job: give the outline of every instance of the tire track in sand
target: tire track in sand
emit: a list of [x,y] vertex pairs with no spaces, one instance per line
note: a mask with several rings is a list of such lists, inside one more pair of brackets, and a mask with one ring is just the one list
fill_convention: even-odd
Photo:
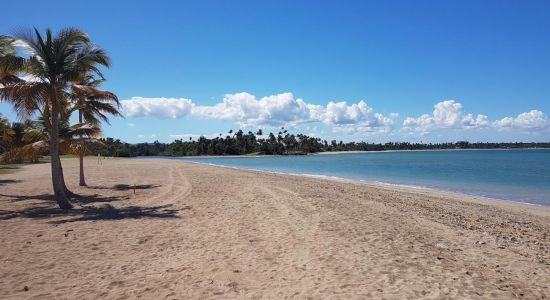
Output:
[[[297,285],[300,289],[310,290],[314,289],[313,275],[310,271],[310,263],[318,258],[314,255],[312,247],[316,246],[315,239],[319,229],[320,215],[318,211],[308,200],[296,193],[283,187],[259,185],[252,183],[244,187],[243,194],[250,194],[254,195],[255,202],[250,203],[252,209],[242,218],[253,219],[257,229],[253,238],[255,249],[259,256],[270,262],[268,272],[273,277],[283,277],[292,282],[301,282]],[[278,289],[278,286],[271,286],[265,288]],[[295,276],[288,276],[288,274],[295,274]]]
[[168,181],[163,191],[156,195],[146,200],[146,203],[150,204],[163,205],[167,205],[171,204],[174,205],[183,204],[182,201],[188,197],[192,191],[192,187],[189,181],[183,173],[183,169],[181,164],[170,165],[169,172]]

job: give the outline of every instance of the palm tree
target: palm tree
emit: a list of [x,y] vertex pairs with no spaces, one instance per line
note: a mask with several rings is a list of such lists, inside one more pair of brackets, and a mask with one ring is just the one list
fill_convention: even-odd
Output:
[[[41,117],[37,120],[25,122],[26,127],[21,138],[22,146],[14,147],[9,151],[0,156],[0,162],[8,163],[12,162],[16,159],[27,159],[33,162],[37,162],[39,155],[49,148],[50,136],[44,118]],[[69,125],[68,114],[66,118],[60,121],[59,137],[60,149],[64,152],[70,152],[78,155],[88,150],[87,145],[91,143],[101,143],[97,138],[101,133],[100,128],[81,124]]]
[[10,123],[8,119],[0,115],[0,163],[23,163],[24,159],[28,157],[31,162],[36,162],[36,160],[24,155],[21,148],[25,145],[25,141],[23,140],[25,133],[29,127],[30,123],[28,122],[22,123],[12,122]]
[[18,56],[17,57],[17,52],[12,39],[6,36],[0,36],[0,79],[10,80],[12,76],[14,76],[21,71],[23,67],[24,59]]
[[8,119],[0,115],[0,153],[5,152],[9,150],[11,145],[12,145],[12,139],[15,134],[15,132],[12,127]]
[[2,57],[9,54],[14,55],[16,54],[15,48],[9,38],[5,36],[0,36],[0,56],[2,56]]
[[[38,111],[45,121],[45,125],[50,137],[49,148],[51,159],[52,184],[55,198],[60,208],[65,209],[73,208],[68,197],[72,194],[66,187],[60,157],[59,138],[60,120],[69,114],[69,89],[72,83],[82,77],[84,73],[92,72],[101,76],[99,66],[110,66],[110,61],[104,50],[91,44],[90,39],[87,34],[80,30],[72,28],[60,30],[55,37],[50,29],[46,29],[46,33],[43,37],[35,28],[33,32],[23,33],[10,37],[11,41],[17,40],[23,47],[29,57],[23,58],[22,70],[28,75],[32,76],[34,80],[25,80],[12,76],[1,77],[0,100],[10,101],[21,118],[28,118]],[[10,59],[0,60],[3,67],[8,66]],[[5,57],[13,58],[13,54],[5,55]]]
[[[121,116],[119,111],[120,103],[116,95],[107,91],[100,90],[98,86],[106,80],[102,79],[97,79],[91,74],[87,74],[75,84],[72,85],[72,95],[74,103],[74,108],[78,110],[79,123],[94,126],[99,126],[102,121],[109,124],[108,117],[104,114],[107,113],[116,116]],[[79,152],[79,186],[86,186],[84,171],[85,139],[82,135],[80,139],[80,144],[82,151]]]

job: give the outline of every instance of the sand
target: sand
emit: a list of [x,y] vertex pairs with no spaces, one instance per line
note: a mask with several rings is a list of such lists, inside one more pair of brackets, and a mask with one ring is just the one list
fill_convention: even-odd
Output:
[[63,160],[68,186],[82,196],[73,212],[63,214],[52,201],[48,164],[27,166],[15,173],[0,175],[0,298],[131,299],[232,299],[366,299],[549,299],[550,292],[550,209],[542,207],[481,199],[443,193],[402,189],[295,176],[259,173],[168,160],[106,159],[101,166],[94,157],[85,160],[88,187],[78,188],[78,161]]

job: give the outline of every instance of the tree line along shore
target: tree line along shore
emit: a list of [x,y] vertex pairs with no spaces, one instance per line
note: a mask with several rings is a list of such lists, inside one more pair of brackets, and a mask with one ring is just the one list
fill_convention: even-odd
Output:
[[202,136],[197,139],[178,139],[170,143],[162,143],[158,142],[130,144],[117,139],[109,138],[101,139],[102,143],[93,145],[93,151],[104,156],[117,157],[158,156],[190,156],[213,155],[302,155],[323,152],[358,151],[421,150],[475,149],[510,149],[533,148],[550,148],[550,143],[471,143],[466,141],[443,143],[420,143],[398,142],[379,143],[330,141],[302,134],[292,134],[283,129],[277,133],[264,134],[261,129],[255,133],[250,131],[245,133],[241,130],[231,131],[225,136],[221,135],[213,138],[209,138]]
[[[249,155],[303,155],[322,152],[371,151],[412,150],[488,149],[513,149],[536,148],[550,148],[550,143],[526,143],[522,142],[506,143],[473,143],[466,141],[439,143],[423,143],[393,142],[381,143],[330,141],[302,134],[293,134],[282,128],[279,132],[264,134],[263,130],[245,132],[241,130],[230,130],[225,136],[221,134],[213,139],[202,136],[196,139],[177,139],[169,143],[162,143],[158,141],[150,143],[139,143],[133,144],[109,137],[97,139],[95,143],[87,144],[86,154],[113,157],[162,156]],[[7,163],[38,162],[38,155],[48,155],[48,149],[44,148],[41,152],[32,152],[30,156],[22,150],[28,144],[26,136],[31,132],[36,130],[36,124],[15,122],[11,123],[5,118],[0,118],[0,133],[10,130],[14,133],[0,144],[0,162]],[[70,133],[67,139],[71,141],[70,130],[64,130],[65,133]]]

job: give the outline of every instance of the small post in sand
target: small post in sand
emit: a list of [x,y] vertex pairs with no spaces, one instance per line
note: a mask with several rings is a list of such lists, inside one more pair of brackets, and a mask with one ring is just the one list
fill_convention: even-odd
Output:
[[133,187],[134,195],[136,194],[136,186],[134,183]]

